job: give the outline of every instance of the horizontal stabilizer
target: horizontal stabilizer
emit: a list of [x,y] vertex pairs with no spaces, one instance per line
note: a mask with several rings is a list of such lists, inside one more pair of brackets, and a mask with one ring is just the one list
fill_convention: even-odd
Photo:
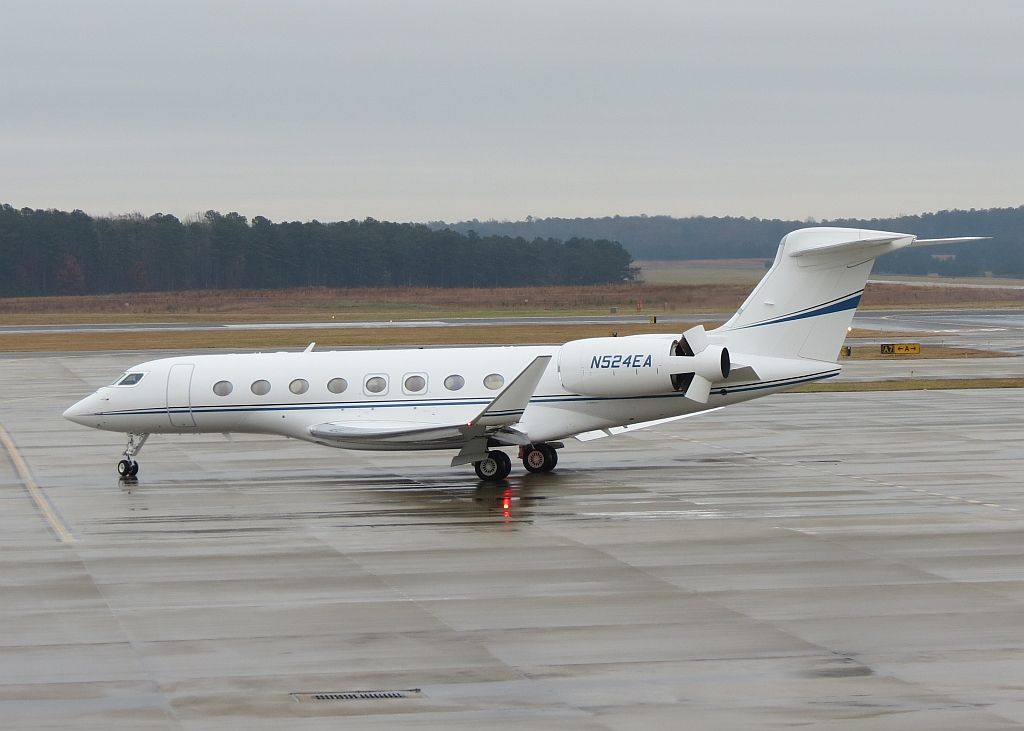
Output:
[[993,237],[978,237],[962,237],[950,238],[928,239],[916,239],[911,246],[924,246],[946,244],[952,244],[991,239]]
[[788,253],[793,257],[800,257],[835,253],[839,252],[846,253],[868,252],[872,258],[893,250],[909,246],[924,246],[962,243],[987,239],[991,237],[963,237],[932,239],[919,239],[909,234],[870,231],[868,236],[860,237],[856,236],[857,230],[841,230],[846,232],[846,236],[840,236],[838,240],[826,238],[822,240],[806,240],[796,242],[793,250]]
[[[790,252],[790,256],[797,257],[838,253],[850,253],[882,248],[888,245],[892,245],[901,240],[908,240],[903,245],[908,245],[913,239],[913,235],[893,233],[880,236],[874,236],[862,238],[851,238],[837,241],[801,242],[803,245]],[[873,252],[871,256],[877,256]],[[895,246],[891,248],[901,248]]]

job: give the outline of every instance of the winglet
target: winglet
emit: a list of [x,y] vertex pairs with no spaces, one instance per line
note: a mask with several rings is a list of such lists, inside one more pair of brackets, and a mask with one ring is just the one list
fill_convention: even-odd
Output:
[[468,423],[469,426],[492,426],[513,424],[519,421],[545,370],[553,357],[549,354],[537,357],[496,396],[484,410]]

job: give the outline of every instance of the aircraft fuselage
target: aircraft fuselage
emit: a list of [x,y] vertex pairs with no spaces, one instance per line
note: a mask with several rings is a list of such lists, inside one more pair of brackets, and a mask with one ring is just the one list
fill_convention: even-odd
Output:
[[[712,395],[707,404],[697,403],[672,390],[636,397],[589,397],[563,389],[558,371],[559,346],[507,346],[495,347],[437,348],[355,351],[288,352],[183,356],[149,361],[128,369],[127,374],[142,374],[134,384],[104,386],[69,409],[65,416],[86,426],[122,433],[173,433],[240,432],[276,434],[337,447],[368,449],[450,448],[450,444],[351,443],[319,440],[310,434],[311,426],[332,421],[376,423],[458,423],[470,420],[537,356],[553,356],[517,427],[535,441],[551,441],[583,432],[698,412],[766,394],[764,388],[742,390],[733,387]],[[598,368],[641,369],[648,356],[639,345],[635,357],[615,363],[597,353]],[[786,367],[786,388],[790,379],[805,375]],[[823,370],[811,367],[806,374]]]

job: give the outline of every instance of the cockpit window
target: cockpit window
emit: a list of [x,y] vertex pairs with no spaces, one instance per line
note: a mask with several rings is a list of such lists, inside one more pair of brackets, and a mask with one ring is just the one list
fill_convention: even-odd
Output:
[[113,385],[122,386],[131,386],[135,385],[141,381],[145,374],[140,372],[128,372]]

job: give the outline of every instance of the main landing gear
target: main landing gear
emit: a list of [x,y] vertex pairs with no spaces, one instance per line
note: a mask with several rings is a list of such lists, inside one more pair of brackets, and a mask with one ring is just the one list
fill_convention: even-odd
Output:
[[541,442],[540,443],[532,444],[521,449],[521,457],[525,468],[532,473],[538,473],[549,472],[554,469],[558,461],[557,449],[548,444]]
[[[520,448],[519,454],[525,468],[532,473],[550,472],[557,465],[558,457],[556,448],[549,444],[542,442],[538,442]],[[477,475],[482,481],[498,481],[506,478],[511,473],[511,459],[506,453],[500,450],[491,450],[483,460],[473,463]]]
[[511,460],[507,454],[499,450],[491,450],[484,459],[473,464],[477,475],[481,480],[488,481],[498,481],[507,477],[511,471]]
[[150,434],[139,434],[129,433],[127,445],[123,453],[123,458],[117,463],[117,471],[120,477],[124,480],[130,480],[135,479],[139,471],[139,464],[134,458],[141,450]]

